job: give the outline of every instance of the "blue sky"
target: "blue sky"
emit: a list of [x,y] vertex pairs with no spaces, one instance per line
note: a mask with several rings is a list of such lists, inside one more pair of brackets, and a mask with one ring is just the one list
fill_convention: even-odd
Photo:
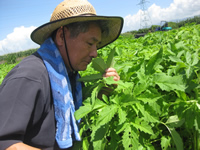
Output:
[[[17,51],[28,50],[26,49],[39,47],[39,45],[34,44],[30,39],[30,34],[32,30],[41,25],[48,22],[52,13],[54,9],[62,0],[30,0],[32,1],[24,0],[0,0],[0,17],[1,21],[0,26],[0,55]],[[168,20],[166,21],[174,20],[178,20],[187,17],[191,17],[195,15],[200,15],[200,0],[146,0],[148,1],[147,5],[150,18],[152,24],[158,24],[162,20]],[[138,30],[140,27],[140,15],[141,10],[139,5],[136,5],[141,1],[139,0],[92,0],[88,0],[94,7],[98,15],[115,16],[120,16],[124,18],[124,23],[123,32],[134,30]]]

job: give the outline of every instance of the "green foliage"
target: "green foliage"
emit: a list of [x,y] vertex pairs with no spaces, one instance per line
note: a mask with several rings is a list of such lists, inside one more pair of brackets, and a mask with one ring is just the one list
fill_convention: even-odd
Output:
[[16,66],[16,64],[20,63],[18,62],[17,62],[13,64],[6,64],[8,63],[0,64],[0,84],[1,84],[3,80],[10,70]]
[[9,57],[10,57],[14,55],[16,58],[25,57],[30,55],[36,51],[38,49],[31,49],[29,50],[23,51],[15,53],[8,54],[1,56],[0,57],[0,61],[6,60],[8,56]]
[[[200,145],[200,97],[200,74],[200,64],[199,60],[200,40],[200,25],[192,25],[178,29],[165,32],[157,32],[149,34],[142,38],[137,39],[127,36],[121,36],[113,43],[98,51],[100,57],[105,60],[109,60],[108,56],[111,50],[115,49],[114,58],[116,62],[114,66],[120,75],[121,80],[116,82],[111,78],[104,78],[97,81],[88,82],[84,90],[89,92],[80,109],[75,112],[76,119],[82,118],[81,128],[82,144],[80,149],[134,149],[160,149],[164,150],[173,149],[184,150],[182,149],[194,150],[198,150]],[[119,85],[114,89],[110,95],[103,95],[101,100],[97,96],[103,87],[107,87],[117,83]],[[82,76],[89,75],[97,73],[91,65],[86,71],[81,72]]]
[[11,64],[17,63],[16,62],[16,58],[17,58],[15,54],[9,54],[11,55],[7,55],[6,58],[6,63]]

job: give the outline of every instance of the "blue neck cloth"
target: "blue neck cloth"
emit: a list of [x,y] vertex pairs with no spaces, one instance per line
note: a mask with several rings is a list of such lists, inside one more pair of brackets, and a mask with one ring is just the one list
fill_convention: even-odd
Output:
[[47,69],[51,85],[52,94],[54,103],[55,114],[56,124],[56,137],[55,137],[59,147],[62,149],[71,147],[73,144],[73,140],[80,141],[81,139],[79,133],[78,124],[79,122],[75,120],[74,114],[75,110],[79,108],[82,104],[82,88],[81,83],[76,80],[79,78],[79,74],[76,75],[75,96],[73,100],[72,90],[70,82],[68,75],[68,73],[61,55],[54,42],[52,38],[48,38],[41,46],[38,50],[38,52],[42,58],[45,65]]

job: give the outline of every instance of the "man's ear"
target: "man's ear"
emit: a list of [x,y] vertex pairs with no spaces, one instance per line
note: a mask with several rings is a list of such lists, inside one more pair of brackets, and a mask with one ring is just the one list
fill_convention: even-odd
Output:
[[55,42],[57,45],[58,46],[62,46],[64,43],[63,31],[63,27],[60,27],[57,31],[56,33]]
[[[64,43],[64,35],[66,40],[68,38],[70,37],[70,33],[69,29],[64,27],[60,27],[57,31],[56,36],[56,41],[55,39],[57,46],[62,46]],[[64,29],[64,34],[63,32]]]

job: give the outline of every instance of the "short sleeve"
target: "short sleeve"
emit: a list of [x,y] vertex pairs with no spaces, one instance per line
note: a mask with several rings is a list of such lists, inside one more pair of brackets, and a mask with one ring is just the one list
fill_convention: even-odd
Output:
[[2,83],[0,87],[0,122],[1,120],[0,127],[0,150],[4,149],[15,143],[22,142],[25,134],[32,114],[36,103],[36,98],[40,97],[41,93],[40,82],[32,80],[25,78],[15,78]]

